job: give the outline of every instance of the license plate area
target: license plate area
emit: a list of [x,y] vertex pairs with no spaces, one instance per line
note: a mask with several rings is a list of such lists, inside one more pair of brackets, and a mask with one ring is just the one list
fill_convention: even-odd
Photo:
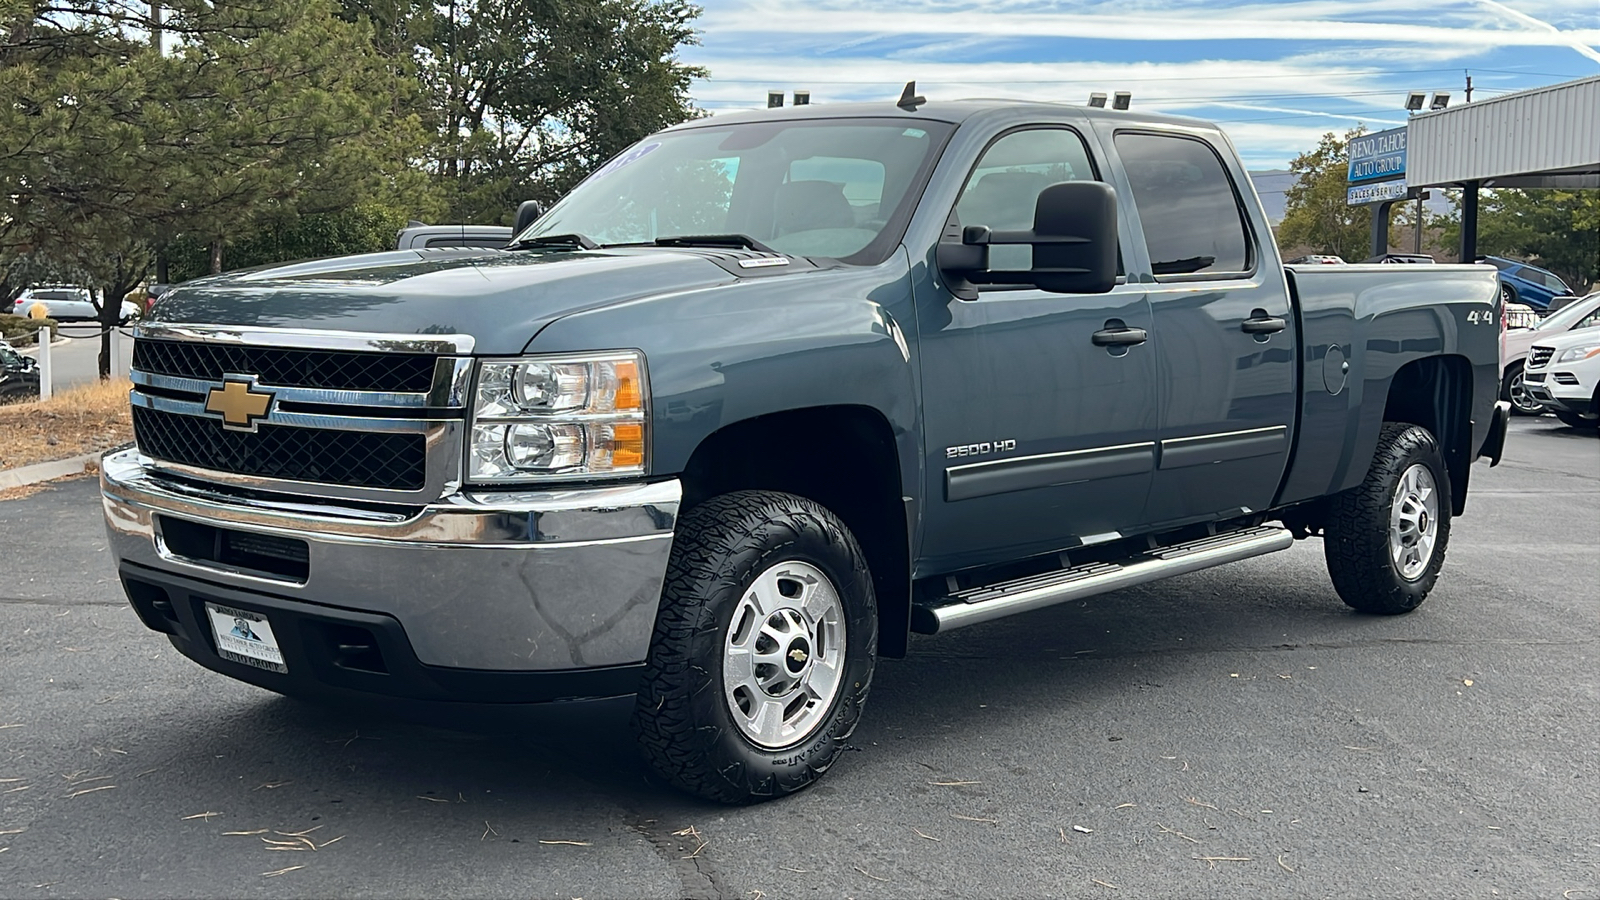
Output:
[[253,612],[206,601],[204,607],[213,634],[214,642],[218,655],[227,660],[278,673],[288,673],[276,637],[266,616]]

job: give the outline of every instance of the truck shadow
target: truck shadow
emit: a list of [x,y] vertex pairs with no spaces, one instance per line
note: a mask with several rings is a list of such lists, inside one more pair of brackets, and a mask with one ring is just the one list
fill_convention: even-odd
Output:
[[[1312,583],[1288,567],[1256,561],[1224,571],[1208,572],[978,626],[960,633],[916,640],[907,659],[881,661],[866,715],[841,766],[817,790],[827,790],[838,775],[869,785],[905,761],[883,750],[902,739],[930,758],[967,753],[1007,718],[1018,714],[1101,741],[1100,727],[1151,690],[1180,695],[1211,690],[1247,657],[1350,646],[1431,631],[1425,615],[1390,620],[1352,615],[1324,582]],[[704,806],[661,785],[637,761],[623,708],[586,714],[476,715],[420,722],[369,709],[330,708],[286,698],[261,699],[251,688],[250,699],[220,723],[200,717],[144,736],[150,741],[170,740],[171,768],[187,773],[185,789],[203,795],[213,789],[233,791],[249,780],[254,798],[269,802],[292,796],[345,808],[420,805],[431,819],[481,821],[485,801],[514,821],[517,807],[547,811],[602,801],[643,822],[646,811]],[[209,786],[204,775],[230,760]],[[296,782],[294,791],[267,786],[279,781]]]

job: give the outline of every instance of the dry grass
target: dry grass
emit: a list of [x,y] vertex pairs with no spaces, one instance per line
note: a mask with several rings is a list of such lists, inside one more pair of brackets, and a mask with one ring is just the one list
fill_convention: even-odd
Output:
[[0,406],[0,470],[105,450],[133,440],[128,395],[131,385],[126,379],[96,382],[63,390],[47,401]]

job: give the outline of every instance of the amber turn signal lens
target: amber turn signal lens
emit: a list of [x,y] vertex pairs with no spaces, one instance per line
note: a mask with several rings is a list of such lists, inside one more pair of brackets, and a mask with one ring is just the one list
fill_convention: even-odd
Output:
[[642,466],[644,462],[644,445],[643,426],[640,422],[612,425],[612,448],[611,459],[612,467],[617,469]]
[[643,411],[642,390],[637,363],[630,360],[615,363],[616,387],[614,398],[614,409],[618,411]]

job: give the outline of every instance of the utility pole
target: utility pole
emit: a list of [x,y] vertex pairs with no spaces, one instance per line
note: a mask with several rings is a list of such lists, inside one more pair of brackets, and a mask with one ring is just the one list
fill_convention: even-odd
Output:
[[1469,70],[1463,70],[1466,74],[1465,87],[1465,102],[1469,103],[1472,101],[1473,85],[1472,78]]

